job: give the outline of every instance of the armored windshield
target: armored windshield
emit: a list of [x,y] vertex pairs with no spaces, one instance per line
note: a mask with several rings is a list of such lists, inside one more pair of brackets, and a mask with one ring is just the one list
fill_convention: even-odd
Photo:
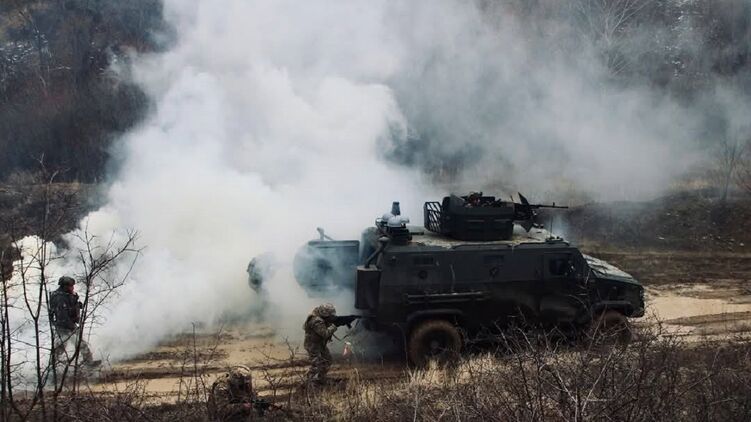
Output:
[[630,279],[634,280],[633,276],[618,268],[604,261],[585,254],[582,254],[590,268],[599,276],[606,277],[614,277]]

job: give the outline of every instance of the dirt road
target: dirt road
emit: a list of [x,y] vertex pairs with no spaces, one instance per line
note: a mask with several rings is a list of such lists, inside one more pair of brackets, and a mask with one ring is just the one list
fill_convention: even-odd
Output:
[[597,256],[612,262],[631,273],[645,285],[647,292],[647,321],[661,320],[667,333],[690,337],[744,334],[751,332],[751,254],[723,252],[715,253],[663,251],[662,252],[598,252]]

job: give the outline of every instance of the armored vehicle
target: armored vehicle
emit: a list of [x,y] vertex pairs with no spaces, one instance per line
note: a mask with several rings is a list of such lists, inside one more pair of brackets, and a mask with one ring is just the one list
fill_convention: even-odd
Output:
[[[532,223],[518,224],[509,229],[507,220],[515,220],[514,214],[528,216],[519,212],[537,207],[526,202],[501,204],[496,215],[490,206],[473,213],[470,197],[446,197],[441,205],[432,201],[425,204],[424,228],[408,226],[408,219],[400,215],[398,203],[371,228],[364,232],[361,241],[337,242],[323,238],[306,245],[305,261],[327,274],[325,291],[335,285],[353,288],[354,306],[359,311],[363,326],[370,330],[396,332],[404,338],[409,358],[414,364],[422,364],[432,357],[445,357],[458,354],[466,339],[489,328],[502,329],[512,326],[544,327],[575,335],[598,327],[614,331],[619,341],[628,341],[631,335],[627,319],[644,315],[644,288],[632,276],[601,260],[583,254],[574,246]],[[301,277],[298,281],[313,294],[318,287],[305,271],[298,271]],[[359,242],[359,266],[352,265],[355,256],[353,246]],[[458,202],[457,198],[466,200],[466,206]],[[452,227],[441,227],[446,221]],[[339,247],[341,254],[334,253]]]

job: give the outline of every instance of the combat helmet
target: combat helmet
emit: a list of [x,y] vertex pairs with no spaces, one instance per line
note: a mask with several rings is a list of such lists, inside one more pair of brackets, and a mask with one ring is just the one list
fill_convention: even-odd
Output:
[[75,285],[75,280],[71,277],[67,276],[63,276],[59,278],[58,283],[59,286],[70,286]]
[[242,387],[246,385],[250,388],[252,383],[251,371],[247,366],[243,365],[238,365],[232,367],[229,372],[229,380],[234,386],[238,387]]
[[312,313],[322,318],[330,318],[336,316],[336,310],[333,304],[328,303],[317,306]]

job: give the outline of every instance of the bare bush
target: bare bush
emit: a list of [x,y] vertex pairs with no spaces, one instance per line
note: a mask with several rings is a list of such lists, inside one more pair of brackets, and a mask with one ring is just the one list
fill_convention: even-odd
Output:
[[[307,389],[298,387],[297,372],[301,363],[292,347],[288,358],[271,357],[251,368],[266,382],[258,391],[272,402],[283,404],[267,412],[265,420],[343,420],[366,421],[418,420],[584,421],[589,420],[748,420],[751,416],[751,343],[742,339],[689,343],[661,332],[659,324],[640,330],[636,339],[626,347],[614,347],[593,343],[574,345],[561,342],[557,336],[514,331],[498,338],[497,347],[468,355],[456,366],[408,370],[388,377],[374,376],[353,370],[342,380],[323,388]],[[197,421],[206,419],[204,394],[190,394],[173,404],[157,404],[149,401],[141,380],[134,380],[123,389],[96,393],[83,391],[60,406],[60,420],[83,421],[108,420]],[[194,363],[186,363],[183,383],[190,387],[183,391],[201,391],[204,377],[217,369],[201,356],[211,356],[212,345],[186,342],[186,354]]]
[[[214,335],[211,336],[211,342],[205,347],[199,347],[195,324],[194,322],[189,343],[181,355],[180,374],[178,386],[177,404],[188,404],[205,405],[208,401],[209,394],[212,386],[210,370],[214,367],[220,355],[219,350],[223,332],[223,327],[219,328]],[[204,413],[208,410],[204,408]]]

